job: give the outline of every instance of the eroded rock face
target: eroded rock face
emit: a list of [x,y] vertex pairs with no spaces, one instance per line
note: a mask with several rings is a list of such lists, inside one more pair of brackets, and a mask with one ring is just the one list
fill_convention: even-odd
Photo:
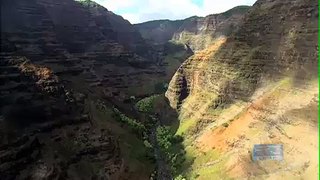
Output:
[[236,31],[238,27],[242,20],[243,15],[249,10],[249,6],[238,6],[220,14],[215,14],[204,17],[192,17],[187,19],[179,28],[174,34],[172,40],[176,42],[186,44],[190,46],[193,51],[197,51],[202,50],[209,47],[215,39],[224,36],[229,36],[232,32]]
[[127,21],[96,4],[84,4],[71,0],[64,1],[42,0],[21,1],[17,0],[6,0],[1,2],[1,31],[0,84],[0,179],[125,179],[130,179],[128,167],[123,161],[117,139],[104,127],[95,127],[85,109],[85,100],[90,92],[101,98],[108,98],[121,103],[122,99],[130,97],[129,93],[130,88],[140,88],[146,79],[163,75],[164,71],[159,66],[162,57],[155,57],[148,51],[153,51]]
[[[34,0],[26,2],[14,0],[14,1],[5,0],[1,2],[1,16],[2,20],[1,33],[1,37],[2,41],[8,41],[15,45],[17,55],[22,55],[27,57],[32,62],[52,69],[59,77],[63,82],[68,82],[68,86],[82,91],[88,87],[92,91],[97,91],[101,94],[105,94],[109,98],[113,98],[120,101],[134,94],[146,81],[161,76],[165,76],[164,66],[162,66],[162,55],[146,44],[139,34],[128,21],[93,2],[86,4],[71,0],[64,1],[42,0]],[[73,79],[78,79],[77,83]]]
[[248,10],[250,6],[238,6],[220,14],[215,14],[209,15],[205,17],[192,17],[182,20],[173,21],[167,20],[152,21],[134,25],[141,33],[144,38],[149,39],[156,43],[165,43],[171,40],[174,42],[188,45],[193,51],[202,50],[206,48],[217,38],[224,36],[228,36],[237,29],[238,25],[241,21],[243,16]]
[[[124,171],[126,167],[122,160],[118,143],[111,133],[103,127],[97,128],[92,126],[89,117],[84,111],[84,95],[79,93],[74,93],[66,89],[57,76],[49,69],[33,64],[26,57],[13,56],[8,53],[2,53],[1,58],[1,99],[0,108],[1,112],[0,129],[0,174],[2,179],[24,179],[28,178],[35,179],[59,179],[98,178],[113,179],[126,178]],[[82,166],[81,163],[87,164],[85,168],[95,168],[100,172],[90,172],[92,171],[81,172],[78,166]]]
[[[170,102],[171,106],[179,111],[180,126],[177,132],[185,136],[187,149],[194,155],[195,161],[188,170],[202,179],[213,177],[220,179],[230,178],[235,179],[291,179],[295,177],[311,179],[316,179],[318,163],[314,158],[318,149],[318,143],[311,143],[317,141],[317,121],[318,117],[315,98],[319,92],[317,73],[318,63],[317,59],[318,47],[317,40],[318,22],[318,3],[314,0],[258,0],[245,16],[238,30],[228,38],[217,40],[207,49],[197,53],[185,61],[175,74],[170,83],[166,96]],[[254,144],[282,144],[286,155],[281,163],[274,161],[268,161],[254,162],[251,158]],[[208,173],[218,167],[220,172]],[[198,163],[205,158],[209,158],[206,162]],[[208,155],[218,153],[219,157]],[[285,167],[279,164],[287,164]]]
[[186,20],[179,20],[175,21],[167,20],[154,20],[156,21],[151,21],[138,24],[135,24],[134,27],[138,29],[141,34],[143,38],[147,39],[154,43],[163,44],[171,40],[174,34],[179,28],[183,23]]
[[172,107],[177,108],[185,98],[180,98],[180,94],[185,91],[190,92],[187,94],[195,94],[200,91],[206,91],[214,94],[223,101],[228,101],[236,99],[249,97],[259,83],[260,79],[265,77],[272,78],[277,78],[292,73],[298,78],[306,78],[314,76],[317,71],[317,44],[315,40],[317,35],[317,16],[316,1],[296,1],[292,5],[290,1],[275,1],[269,2],[261,1],[257,1],[254,6],[245,17],[243,22],[239,29],[234,35],[227,39],[225,43],[220,43],[219,47],[212,50],[208,49],[209,53],[205,53],[201,52],[189,58],[178,70],[171,81],[169,88],[166,94],[171,103]]
[[[225,39],[216,40],[210,47],[197,53],[185,61],[175,74],[170,83],[166,95],[172,107],[178,110],[179,114],[180,126],[177,131],[188,139],[186,145],[194,155],[195,161],[190,167],[191,174],[198,174],[199,179],[207,179],[212,176],[216,179],[289,179],[295,178],[308,179],[317,179],[316,169],[320,165],[315,159],[319,144],[312,142],[317,142],[317,102],[313,99],[318,96],[319,90],[317,72],[318,63],[317,59],[318,47],[317,40],[318,22],[318,2],[314,0],[258,0],[245,16],[242,24],[233,35]],[[283,144],[285,157],[282,161],[260,161],[256,162],[252,160],[252,152],[254,144]],[[210,155],[216,153],[220,155],[216,158]],[[213,172],[218,167],[220,172]],[[202,161],[206,157],[211,160]]]
[[[76,113],[77,106],[74,101],[71,94],[69,93],[59,81],[57,76],[53,74],[51,70],[37,65],[32,64],[29,60],[24,57],[16,56],[11,56],[1,55],[1,67],[3,71],[1,71],[1,82],[2,80],[1,89],[1,113],[4,117],[7,124],[19,127],[25,127],[31,125],[33,121],[37,123],[41,122],[45,122],[64,115],[71,115],[72,113]],[[52,97],[51,99],[46,97],[48,96]],[[67,112],[73,109],[74,111]],[[8,126],[7,129],[11,129]]]

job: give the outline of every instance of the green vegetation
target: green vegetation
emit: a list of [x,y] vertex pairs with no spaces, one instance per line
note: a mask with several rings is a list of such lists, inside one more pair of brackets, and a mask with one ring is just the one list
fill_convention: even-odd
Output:
[[80,3],[82,5],[86,7],[98,7],[99,5],[95,2],[91,0],[74,0]]
[[153,109],[153,105],[156,98],[160,96],[161,95],[152,95],[154,96],[147,97],[137,102],[135,106],[138,111],[146,113],[150,113]]
[[136,120],[128,117],[125,115],[120,111],[116,108],[114,106],[113,111],[114,112],[113,116],[116,120],[127,125],[136,133],[141,136],[143,135],[146,130],[144,125]]
[[[225,164],[228,160],[228,156],[221,157],[224,156],[216,150],[214,149],[213,149],[206,152],[200,152],[196,150],[193,150],[193,156],[196,157],[193,162],[190,170],[188,173],[188,177],[191,177],[191,179],[197,179],[197,177],[201,177],[201,179],[230,179],[224,170]],[[207,164],[207,166],[203,165]]]
[[249,10],[250,6],[249,6],[241,5],[243,6],[238,6],[231,9],[221,14],[223,15],[227,18],[231,17],[232,15],[238,13],[243,14]]
[[[167,107],[167,102],[165,102],[164,94],[156,94],[142,99],[135,104],[136,109],[140,112],[144,112],[140,118],[145,119],[144,123],[138,121],[132,118],[128,117],[115,107],[109,108],[106,107],[103,102],[98,103],[100,107],[95,109],[101,109],[107,113],[111,119],[113,119],[131,129],[138,135],[141,142],[137,143],[140,147],[130,142],[130,144],[125,140],[128,143],[122,143],[121,148],[126,153],[128,153],[128,158],[136,164],[140,162],[135,162],[134,158],[142,159],[148,162],[155,162],[154,151],[154,144],[151,143],[148,138],[149,130],[156,126],[156,122],[160,119],[173,119],[173,112],[163,113],[169,111],[169,110],[164,107]],[[182,145],[183,139],[181,135],[175,135],[175,131],[169,127],[163,126],[159,126],[156,130],[156,138],[158,142],[159,149],[165,158],[168,165],[169,166],[174,177],[177,177],[177,179],[185,179],[184,176],[178,174],[183,170],[182,164],[185,160],[185,151]],[[138,152],[139,147],[143,152]],[[161,114],[159,117],[154,114]],[[134,101],[134,97],[130,98]],[[162,87],[166,84],[161,84]],[[160,87],[160,83],[158,86]]]
[[182,143],[183,139],[182,136],[176,135],[170,131],[170,128],[165,126],[159,126],[157,129],[157,139],[160,149],[163,153],[164,154],[174,176],[179,177],[183,177],[177,173],[179,173],[179,169],[181,169],[181,166],[185,160],[185,152],[181,143]]
[[119,110],[117,108],[113,107],[112,110],[108,108],[107,107],[103,102],[99,101],[98,101],[96,105],[96,108],[104,112],[105,115],[108,115],[109,118],[112,118],[119,122],[120,122],[126,125],[131,129],[138,135],[140,136],[144,136],[146,129],[144,125],[140,122],[134,119],[128,117]]
[[[126,129],[133,129],[125,122],[120,121],[121,116],[123,117],[122,113],[117,111],[118,115],[115,113],[113,108],[106,105],[101,101],[97,100],[94,104],[93,101],[87,101],[88,108],[90,106],[91,117],[95,124],[99,127],[108,128],[115,136],[119,137],[119,143],[122,155],[126,162],[128,162],[129,169],[138,172],[144,172],[147,174],[151,173],[154,169],[154,162],[153,149],[148,145],[152,145],[146,140],[142,141],[141,136],[138,137],[134,135]],[[126,117],[122,119],[127,119]],[[142,123],[137,122],[138,124]],[[128,118],[132,120],[134,119]],[[125,124],[126,126],[122,126]]]
[[195,119],[186,119],[180,122],[180,124],[179,129],[178,129],[176,134],[180,135],[184,136],[183,135],[187,134],[188,130],[191,129],[191,128],[196,126],[197,122]]
[[[155,132],[158,146],[167,163],[170,168],[172,175],[178,179],[184,179],[184,177],[178,173],[182,171],[182,165],[185,160],[185,152],[184,148],[182,144],[183,140],[182,136],[178,135],[175,135],[175,131],[172,127],[164,126],[157,126],[155,123],[161,119],[162,122],[166,121],[170,121],[172,124],[174,119],[178,117],[175,117],[175,112],[171,112],[168,108],[168,105],[163,94],[158,95],[154,95],[143,99],[137,102],[135,106],[139,111],[145,113],[144,115],[148,118],[148,120],[145,125],[146,129],[151,129],[156,126],[157,128]],[[151,150],[153,147],[149,142],[145,140],[144,143],[147,148]]]
[[227,123],[223,123],[222,126],[224,127],[228,127],[229,125],[229,123],[225,122]]
[[88,5],[93,1],[89,0],[75,0],[78,2],[82,4],[83,5]]
[[144,143],[145,147],[149,148],[153,148],[153,147],[150,143],[149,141],[145,140],[144,139]]
[[173,140],[173,136],[170,132],[169,128],[167,127],[161,127],[161,126],[157,128],[157,140],[159,145],[162,149],[167,150],[171,147],[172,144],[171,143],[172,138]]
[[185,180],[187,179],[182,176],[182,175],[178,175],[177,178],[176,176],[174,180]]

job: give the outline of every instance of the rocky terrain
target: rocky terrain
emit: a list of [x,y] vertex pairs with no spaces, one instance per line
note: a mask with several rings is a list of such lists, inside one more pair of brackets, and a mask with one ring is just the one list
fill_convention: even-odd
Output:
[[205,17],[199,17],[195,16],[182,20],[170,21],[172,20],[160,20],[152,21],[134,25],[140,32],[143,37],[155,43],[163,44],[169,41],[180,44],[186,44],[194,51],[202,50],[209,46],[216,38],[223,36],[227,36],[237,29],[239,23],[240,23],[243,16],[247,11],[251,7],[247,6],[238,6],[220,14],[215,14],[209,15]]
[[[158,66],[163,59],[160,52],[152,47],[146,44],[138,32],[134,29],[130,23],[119,16],[92,2],[89,3],[70,0],[65,1],[35,0],[26,2],[6,0],[2,2],[2,26],[1,33],[3,38],[15,44],[18,53],[24,55],[32,61],[49,67],[58,74],[63,81],[68,81],[71,86],[76,87],[80,84],[95,90],[98,89],[107,96],[117,97],[120,101],[131,96],[132,92],[136,92],[138,87],[142,87],[142,83],[156,77],[165,75],[164,68]],[[72,80],[77,77],[78,81]],[[12,18],[4,18],[9,16]]]
[[[237,31],[227,38],[218,38],[206,49],[197,53],[184,62],[172,78],[166,96],[169,100],[172,107],[176,109],[179,113],[180,124],[177,133],[187,137],[184,143],[187,151],[188,168],[183,170],[186,176],[201,179],[219,179],[223,178],[248,179],[316,179],[318,165],[316,161],[318,145],[317,140],[317,110],[318,98],[317,59],[318,47],[317,43],[318,21],[317,1],[311,0],[279,1],[258,0],[245,16]],[[280,162],[267,161],[263,162],[252,162],[251,155],[253,144],[273,143],[284,145],[284,161]]]
[[[23,179],[28,178],[35,179],[58,178],[56,179],[71,178],[78,178],[70,174],[73,165],[80,161],[88,161],[88,168],[90,164],[99,163],[106,167],[106,170],[100,173],[97,177],[112,177],[112,171],[118,172],[122,164],[118,148],[116,142],[107,130],[95,131],[90,128],[90,119],[84,112],[83,106],[84,102],[84,94],[75,94],[66,90],[59,80],[50,69],[33,64],[26,58],[2,53],[1,60],[1,132],[0,130],[1,138],[1,157],[0,173],[2,179]],[[114,169],[107,164],[114,164]]]
[[[118,127],[126,133],[118,134],[108,126],[100,126],[99,122],[112,121],[114,117],[102,118],[98,117],[92,111],[91,104],[99,99],[118,105],[125,111],[131,108],[124,105],[124,101],[133,95],[137,96],[147,94],[149,91],[138,91],[149,79],[165,76],[165,72],[161,54],[155,49],[147,44],[129,22],[91,1],[57,0],[34,0],[30,1],[10,0],[3,0],[1,4],[1,72],[0,135],[0,148],[1,152],[0,171],[1,179],[133,179],[147,179],[153,170],[149,160],[134,158],[131,152],[126,153],[125,142],[130,145],[139,141],[133,138],[119,141],[122,136],[131,132],[124,127]],[[154,82],[146,85],[152,93],[154,89]],[[142,150],[137,156],[144,153]]]

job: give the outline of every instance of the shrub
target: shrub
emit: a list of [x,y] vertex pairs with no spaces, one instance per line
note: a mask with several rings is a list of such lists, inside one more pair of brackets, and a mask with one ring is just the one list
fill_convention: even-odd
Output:
[[137,121],[134,119],[132,119],[128,117],[122,113],[117,108],[113,108],[113,113],[114,111],[113,117],[114,115],[115,119],[123,123],[128,125],[131,128],[137,133],[140,135],[142,135],[145,131],[145,126],[141,123]]
[[182,136],[180,135],[176,135],[172,138],[172,142],[175,143],[180,143],[184,140]]
[[100,7],[100,5],[94,1],[92,0],[74,0],[76,1],[82,5],[83,7],[88,8],[95,8]]
[[149,141],[145,140],[144,139],[144,143],[145,147],[149,148],[153,148],[153,147],[150,143]]
[[222,126],[224,127],[228,127],[230,125],[227,123],[223,123]]
[[162,152],[165,154],[167,162],[170,164],[171,170],[173,174],[176,174],[184,161],[185,161],[185,157],[184,156],[185,152],[178,148],[182,148],[178,145],[184,140],[181,136],[175,135],[171,132],[170,131],[169,127],[161,126],[157,128],[157,138],[159,146]]
[[137,102],[135,106],[138,111],[147,113],[152,111],[154,102],[157,97],[159,97],[159,95],[152,95],[154,96],[147,97]]
[[176,177],[175,178],[174,180],[186,180],[186,178],[184,178],[181,174]]
[[197,173],[193,175],[193,178],[196,179],[201,175]]
[[170,132],[168,127],[161,126],[157,128],[157,140],[159,145],[162,149],[167,150],[171,147],[172,143],[171,145],[172,134]]

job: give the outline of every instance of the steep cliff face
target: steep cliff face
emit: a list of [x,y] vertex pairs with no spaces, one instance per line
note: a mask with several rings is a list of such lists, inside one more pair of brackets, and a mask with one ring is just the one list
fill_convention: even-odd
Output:
[[[161,76],[165,74],[163,67],[158,66],[161,62],[161,56],[144,42],[139,33],[137,33],[129,22],[96,4],[89,1],[89,4],[85,4],[71,0],[66,1],[34,0],[26,2],[5,0],[1,2],[2,14],[1,37],[15,44],[18,54],[27,56],[30,60],[49,67],[59,74],[62,80],[69,81],[73,88],[77,87],[82,84],[116,99],[123,100],[137,92],[137,89],[146,81]],[[76,77],[81,77],[82,82],[76,82],[72,80]]]
[[[113,38],[122,45],[126,48],[140,55],[150,59],[148,60],[152,60],[152,54],[151,47],[147,45],[145,41],[140,34],[132,25],[129,21],[118,15],[112,12],[92,1],[88,1],[87,3],[82,3],[90,12],[98,28],[105,29],[104,34],[109,38]],[[113,33],[107,30],[111,27]]]
[[[276,1],[268,2],[258,1],[255,6],[245,17],[244,21],[238,31],[220,45],[220,47],[203,57],[199,58],[197,54],[186,61],[179,69],[173,78],[172,85],[167,93],[169,98],[175,97],[171,100],[173,107],[177,107],[181,101],[175,101],[176,97],[169,94],[181,94],[176,92],[175,89],[179,91],[186,91],[191,94],[200,89],[220,95],[227,96],[221,99],[228,100],[249,95],[257,86],[261,78],[267,77],[271,79],[275,79],[291,73],[296,74],[296,78],[303,77],[309,77],[317,72],[316,59],[317,52],[315,40],[317,30],[316,25],[316,11],[312,5],[309,7],[303,7],[303,2],[298,1],[295,6],[291,6],[289,10],[284,9],[284,4]],[[197,65],[207,62],[206,67],[198,69],[202,71],[200,76],[192,75],[196,73]],[[275,16],[271,13],[267,11],[272,8],[283,11]],[[185,79],[187,85],[174,87],[179,83],[173,83],[177,80],[179,82],[184,81],[179,79]],[[302,9],[289,13],[288,11],[298,7]],[[195,77],[203,78],[201,80],[194,81]],[[292,15],[293,17],[286,17],[286,15]],[[301,72],[301,76],[297,74]]]
[[138,24],[135,24],[134,27],[138,29],[142,36],[142,37],[151,41],[154,43],[163,44],[171,40],[175,32],[178,30],[185,20],[178,20],[174,21],[168,20],[154,20],[156,21],[151,21]]
[[[33,64],[27,58],[1,53],[1,91],[0,95],[1,99],[0,108],[1,112],[0,131],[0,150],[1,154],[0,173],[2,179],[40,179],[53,178],[62,179],[69,178],[73,179],[82,178],[102,177],[107,178],[116,178],[124,176],[123,169],[124,165],[121,159],[119,146],[111,133],[104,128],[100,130],[90,126],[90,120],[84,109],[85,95],[68,91],[50,69]],[[80,163],[86,163],[85,168],[89,168],[83,173],[77,166],[84,166]],[[97,172],[91,170],[95,167]]]
[[[227,39],[221,38],[214,41],[209,48],[194,55],[184,62],[171,80],[166,96],[169,100],[172,107],[178,110],[180,115],[180,126],[177,133],[189,136],[186,146],[194,155],[196,160],[190,167],[189,171],[199,175],[204,179],[215,176],[218,178],[227,175],[234,178],[245,178],[251,176],[258,178],[293,178],[298,170],[301,178],[312,179],[316,178],[316,173],[317,162],[313,160],[318,146],[316,142],[317,102],[318,91],[317,76],[317,47],[318,15],[317,2],[313,0],[278,1],[258,0],[245,16],[237,31]],[[262,162],[261,166],[254,163],[250,158],[253,144],[268,143],[284,144],[285,167],[273,162]],[[201,161],[209,154],[219,154],[220,157],[213,156],[208,162]],[[216,168],[225,169],[218,173],[213,173]],[[286,167],[292,168],[292,171],[286,171]],[[309,118],[302,114],[310,114]],[[290,166],[293,162],[296,166]],[[301,113],[298,117],[297,112]],[[307,135],[309,139],[304,138]]]
[[223,36],[229,36],[232,32],[236,30],[239,22],[241,22],[243,16],[249,8],[249,6],[238,6],[220,14],[215,14],[204,17],[192,17],[186,20],[179,28],[174,34],[172,40],[178,43],[187,44],[195,51],[202,50],[206,48],[217,38]]
[[186,44],[194,51],[202,50],[207,47],[213,42],[215,38],[222,36],[227,36],[237,29],[238,24],[241,20],[243,16],[249,8],[249,6],[239,6],[220,14],[215,14],[209,15],[205,17],[199,17],[195,16],[182,20],[173,21],[167,20],[163,20],[147,22],[135,25],[136,28],[138,28],[144,38],[149,39],[157,43],[164,43],[170,40],[176,43]]
[[[73,179],[147,179],[153,169],[147,160],[142,163],[136,158],[133,162],[131,151],[126,152],[128,144],[135,143],[140,149],[136,156],[143,154],[143,143],[127,129],[114,125],[108,121],[114,121],[114,117],[98,116],[91,111],[97,99],[111,99],[116,104],[124,105],[123,101],[133,95],[140,95],[148,92],[138,90],[150,79],[165,75],[160,57],[145,42],[129,22],[96,4],[90,1],[80,2],[69,0],[32,0],[28,1],[12,0],[3,0],[1,4],[1,45],[0,68],[0,171],[1,179],[44,179],[48,178]],[[98,124],[109,122],[110,126]],[[119,136],[124,139],[118,140]]]

